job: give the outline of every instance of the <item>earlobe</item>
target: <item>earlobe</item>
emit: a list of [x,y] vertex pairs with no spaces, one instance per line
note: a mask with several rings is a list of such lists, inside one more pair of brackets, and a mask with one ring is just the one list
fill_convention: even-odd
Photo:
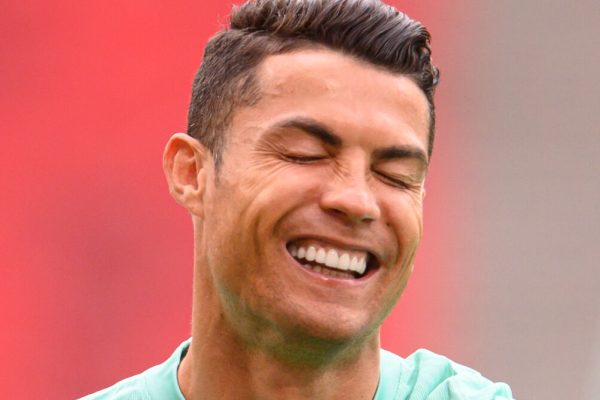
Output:
[[183,133],[176,133],[169,140],[166,145],[163,155],[163,168],[170,192],[174,199],[196,217],[203,218],[204,216],[203,198],[205,191],[206,183],[207,167],[210,168],[210,154],[208,150],[195,139],[188,135]]

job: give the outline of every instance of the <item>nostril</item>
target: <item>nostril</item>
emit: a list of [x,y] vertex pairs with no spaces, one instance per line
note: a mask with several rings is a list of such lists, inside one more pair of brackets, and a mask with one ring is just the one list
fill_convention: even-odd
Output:
[[342,190],[334,191],[329,191],[323,194],[321,201],[321,206],[324,210],[328,211],[337,216],[346,218],[353,222],[367,222],[376,220],[380,218],[381,212],[377,199],[374,196],[367,188],[361,189],[350,186]]

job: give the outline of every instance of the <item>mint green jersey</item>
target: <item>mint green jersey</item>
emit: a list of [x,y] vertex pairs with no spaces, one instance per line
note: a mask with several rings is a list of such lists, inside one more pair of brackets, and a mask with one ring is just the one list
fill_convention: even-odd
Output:
[[[477,372],[469,368],[453,362],[447,358],[426,350],[420,349],[405,359],[381,349],[380,380],[374,400],[504,400],[513,399],[510,389],[505,383],[494,383],[483,377]],[[178,385],[177,378],[177,370],[181,359],[189,347],[190,339],[180,345],[168,360],[139,374],[121,381],[110,387],[82,398],[82,400],[185,400]]]

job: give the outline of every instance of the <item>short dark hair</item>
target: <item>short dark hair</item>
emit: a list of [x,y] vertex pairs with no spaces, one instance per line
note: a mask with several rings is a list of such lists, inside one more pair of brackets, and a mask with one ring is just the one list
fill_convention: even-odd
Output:
[[255,104],[261,95],[255,75],[256,67],[268,56],[316,46],[323,46],[352,56],[395,73],[405,75],[412,79],[424,93],[429,103],[430,121],[428,147],[428,155],[432,152],[435,127],[434,91],[439,79],[438,69],[431,63],[430,35],[425,27],[392,7],[375,0],[255,0],[233,8],[230,18],[230,26],[214,35],[206,45],[203,61],[194,79],[191,101],[188,116],[188,134],[197,139],[212,152],[217,169],[226,140],[225,132],[229,126],[236,107]]

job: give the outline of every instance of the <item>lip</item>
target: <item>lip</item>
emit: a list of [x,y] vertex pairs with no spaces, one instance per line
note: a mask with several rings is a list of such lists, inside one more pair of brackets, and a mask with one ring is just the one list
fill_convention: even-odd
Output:
[[[301,270],[312,277],[315,277],[324,282],[339,283],[354,285],[360,285],[370,280],[377,272],[381,267],[381,256],[373,248],[359,244],[311,235],[303,235],[291,239],[283,243],[283,250],[291,261]],[[290,253],[288,249],[290,244],[295,242],[304,240],[309,241],[315,241],[339,249],[344,249],[352,251],[359,251],[368,253],[369,262],[365,274],[359,278],[350,279],[348,278],[335,277],[321,274],[305,267],[295,258]]]

